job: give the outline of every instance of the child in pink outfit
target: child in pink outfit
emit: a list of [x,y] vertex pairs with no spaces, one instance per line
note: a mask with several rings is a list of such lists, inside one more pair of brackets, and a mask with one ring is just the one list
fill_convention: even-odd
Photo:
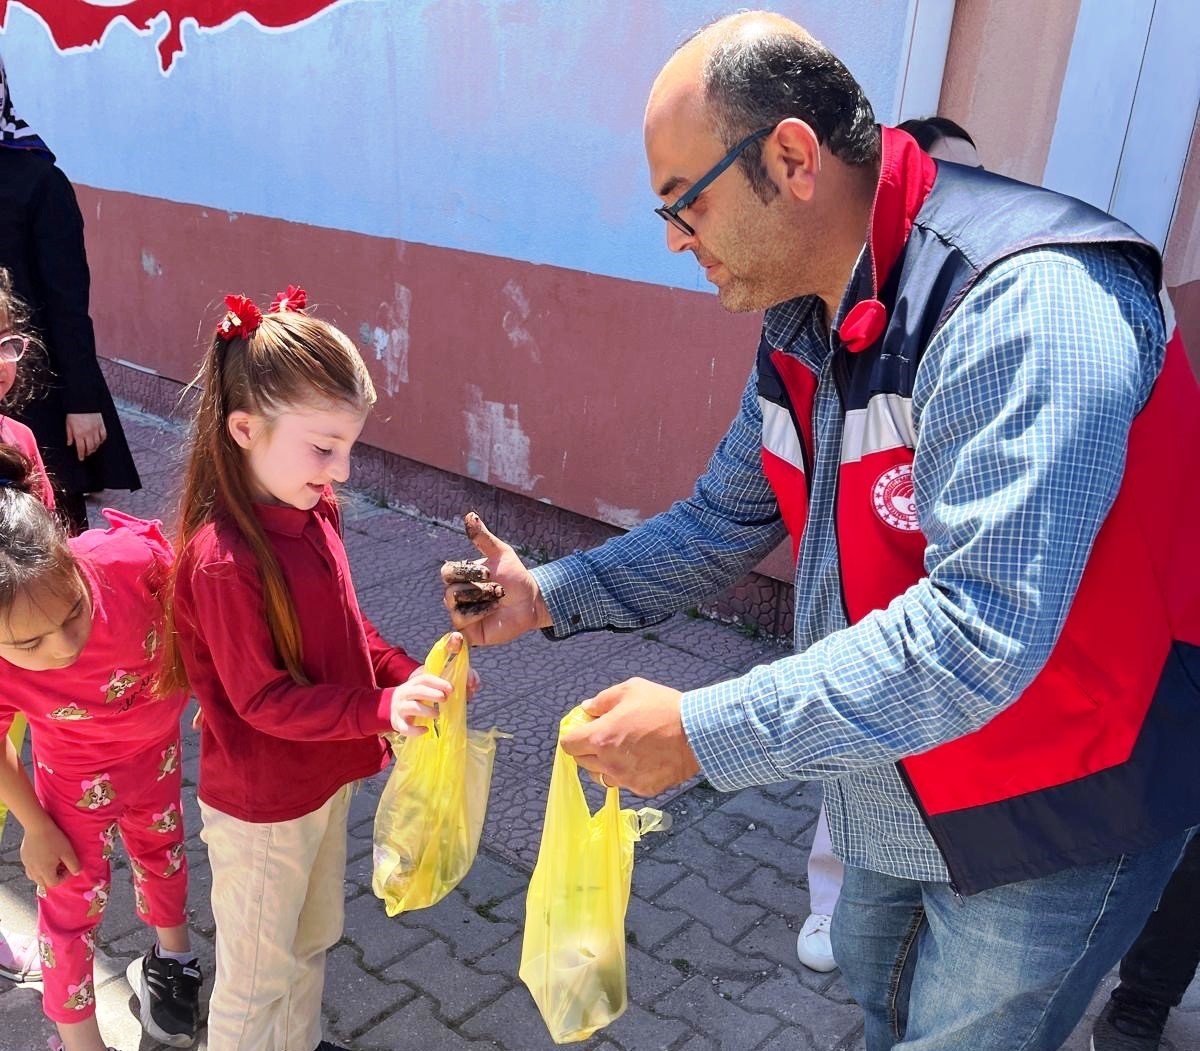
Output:
[[66,1051],[104,1051],[96,1020],[92,966],[97,930],[110,894],[110,861],[119,834],[132,863],[137,914],[158,932],[158,947],[128,969],[145,1030],[159,1041],[182,1048],[192,1044],[198,1019],[199,971],[189,949],[185,910],[187,882],[180,800],[180,717],[186,698],[182,692],[160,700],[154,690],[164,614],[158,597],[174,557],[157,524],[106,510],[110,527],[67,540],[56,520],[33,494],[32,464],[9,446],[0,450],[0,597],[0,732],[21,711],[32,728],[35,784],[31,786],[9,741],[0,768],[0,796],[26,831],[20,854],[28,875],[37,885],[45,1015],[56,1023]]

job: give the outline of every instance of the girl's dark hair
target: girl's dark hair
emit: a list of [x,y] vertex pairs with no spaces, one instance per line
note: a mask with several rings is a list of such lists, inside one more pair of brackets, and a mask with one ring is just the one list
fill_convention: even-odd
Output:
[[[760,128],[770,128],[790,117],[803,119],[832,154],[850,166],[874,164],[880,156],[880,138],[871,104],[850,71],[828,48],[813,39],[784,32],[750,36],[735,34],[715,45],[707,57],[703,72],[703,91],[718,133],[729,147]],[[766,203],[778,192],[762,164],[762,140],[749,146],[737,160],[757,195]]]
[[913,118],[900,123],[897,128],[911,135],[922,149],[927,152],[938,142],[944,139],[962,139],[975,148],[974,140],[962,127],[951,119],[939,116],[931,116],[924,118]]
[[[279,655],[296,683],[309,683],[302,666],[301,635],[295,608],[277,559],[254,510],[244,451],[233,439],[226,423],[231,412],[244,411],[271,419],[289,408],[327,404],[348,405],[365,412],[376,400],[374,387],[356,347],[343,333],[330,324],[296,311],[266,314],[253,334],[228,341],[215,336],[194,382],[201,388],[180,508],[179,552],[206,523],[221,518],[230,521],[246,540],[256,559],[263,586],[267,624]],[[178,560],[172,576],[166,611],[166,635],[160,689],[165,693],[188,686],[174,627],[174,594]]]
[[0,610],[8,611],[20,595],[36,584],[64,585],[77,574],[77,564],[67,542],[67,536],[58,519],[43,503],[40,493],[40,478],[31,460],[15,447],[0,442]]
[[31,398],[36,397],[41,389],[39,383],[45,371],[45,350],[32,324],[31,311],[25,302],[13,291],[11,273],[6,269],[0,266],[0,318],[11,332],[27,336],[29,344],[16,373],[16,380],[0,405],[6,412],[13,412]]

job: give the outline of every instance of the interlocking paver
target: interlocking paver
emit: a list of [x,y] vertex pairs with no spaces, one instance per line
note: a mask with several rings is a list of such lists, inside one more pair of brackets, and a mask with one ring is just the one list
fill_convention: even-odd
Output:
[[774,1015],[789,1026],[802,1030],[807,1036],[814,1051],[835,1051],[846,1046],[857,1036],[862,1027],[862,1013],[856,1006],[834,1003],[798,982],[793,973],[776,973],[760,984],[743,998],[742,1003],[749,1009]]
[[694,975],[677,988],[654,1002],[656,1011],[664,1015],[690,1021],[698,1031],[717,1038],[723,1047],[752,1049],[781,1027],[780,1021],[770,1014],[749,1011],[740,1004],[725,998],[707,976]]
[[[496,726],[517,736],[500,744],[479,858],[462,884],[434,908],[388,918],[370,889],[372,820],[386,774],[364,783],[351,801],[345,937],[330,953],[325,1001],[328,1036],[360,1051],[540,1051],[554,1047],[528,992],[518,980],[526,886],[537,852],[559,716],[576,702],[636,673],[685,689],[723,678],[787,654],[780,644],[704,620],[679,617],[632,634],[593,633],[556,643],[535,634],[503,648],[471,653],[486,686],[470,711],[473,726]],[[672,815],[673,829],[639,843],[627,925],[627,964],[630,1008],[625,1016],[577,1048],[587,1051],[862,1051],[861,1016],[838,972],[816,975],[795,962],[795,931],[808,910],[805,864],[820,800],[820,785],[784,783],[725,796],[702,782],[654,801]],[[446,628],[435,570],[442,559],[472,556],[463,532],[384,507],[350,490],[342,501],[347,545],[363,608],[385,634],[419,657]],[[140,1033],[123,969],[144,950],[150,935],[133,914],[127,863],[119,859],[97,956],[98,1013],[110,1043],[124,1051],[161,1051]],[[133,513],[170,518],[181,447],[181,427],[125,408],[127,432],[147,486],[140,494],[107,494],[112,504]],[[191,877],[190,920],[201,961],[211,975],[213,921],[207,899],[211,883],[195,799],[198,733],[187,727],[184,750],[184,806]],[[44,1051],[51,1030],[40,1014],[40,987],[19,988],[0,982],[0,1051]],[[15,929],[33,929],[34,898],[19,861],[19,827],[11,821],[0,840],[0,920]],[[1168,1025],[1163,1051],[1188,1051],[1200,1047],[1200,983],[1196,983]],[[446,488],[438,516],[450,521],[478,497],[484,509],[500,508],[492,524],[502,536],[506,505],[472,484]],[[1088,1051],[1086,1020],[1064,1046],[1067,1051]],[[1094,1016],[1114,983],[1111,976],[1098,991],[1089,1014]],[[589,781],[584,784],[592,807],[604,793]],[[372,475],[385,469],[371,453]],[[623,795],[625,807],[644,803]]]
[[[458,1021],[495,999],[512,986],[515,976],[504,977],[496,974],[483,974],[469,966],[440,939],[435,938],[418,949],[405,955],[383,972],[385,977],[406,982],[422,989],[424,994],[436,1003],[439,1015],[452,1022]],[[436,976],[436,982],[430,981],[431,976]]]
[[768,913],[757,905],[750,903],[740,903],[725,895],[714,891],[698,876],[690,875],[655,900],[655,906],[681,909],[708,927],[717,938],[727,942],[735,939],[745,933],[755,922],[763,919]]

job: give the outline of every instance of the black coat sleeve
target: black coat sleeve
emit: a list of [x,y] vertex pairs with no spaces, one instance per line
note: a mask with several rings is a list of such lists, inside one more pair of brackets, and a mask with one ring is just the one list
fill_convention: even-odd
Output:
[[101,412],[104,398],[97,393],[106,389],[97,358],[94,330],[89,314],[90,275],[85,252],[83,219],[71,184],[61,170],[52,165],[47,168],[31,202],[31,226],[36,279],[40,287],[39,320],[52,366],[62,386],[63,406],[67,414]]

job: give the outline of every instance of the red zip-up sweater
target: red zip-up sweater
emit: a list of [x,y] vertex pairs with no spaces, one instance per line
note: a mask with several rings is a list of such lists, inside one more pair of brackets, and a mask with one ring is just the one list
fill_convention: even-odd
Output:
[[400,648],[387,645],[359,609],[340,532],[340,517],[331,496],[308,512],[285,506],[256,505],[255,509],[277,557],[297,613],[302,640],[302,664],[312,685],[296,685],[277,653],[268,628],[257,561],[239,530],[229,521],[209,523],[180,552],[175,595],[175,624],[186,673],[202,710],[199,797],[206,805],[246,822],[290,821],[320,808],[342,785],[375,774],[387,763],[388,749],[380,735],[390,729],[388,687],[402,684],[419,665]]

